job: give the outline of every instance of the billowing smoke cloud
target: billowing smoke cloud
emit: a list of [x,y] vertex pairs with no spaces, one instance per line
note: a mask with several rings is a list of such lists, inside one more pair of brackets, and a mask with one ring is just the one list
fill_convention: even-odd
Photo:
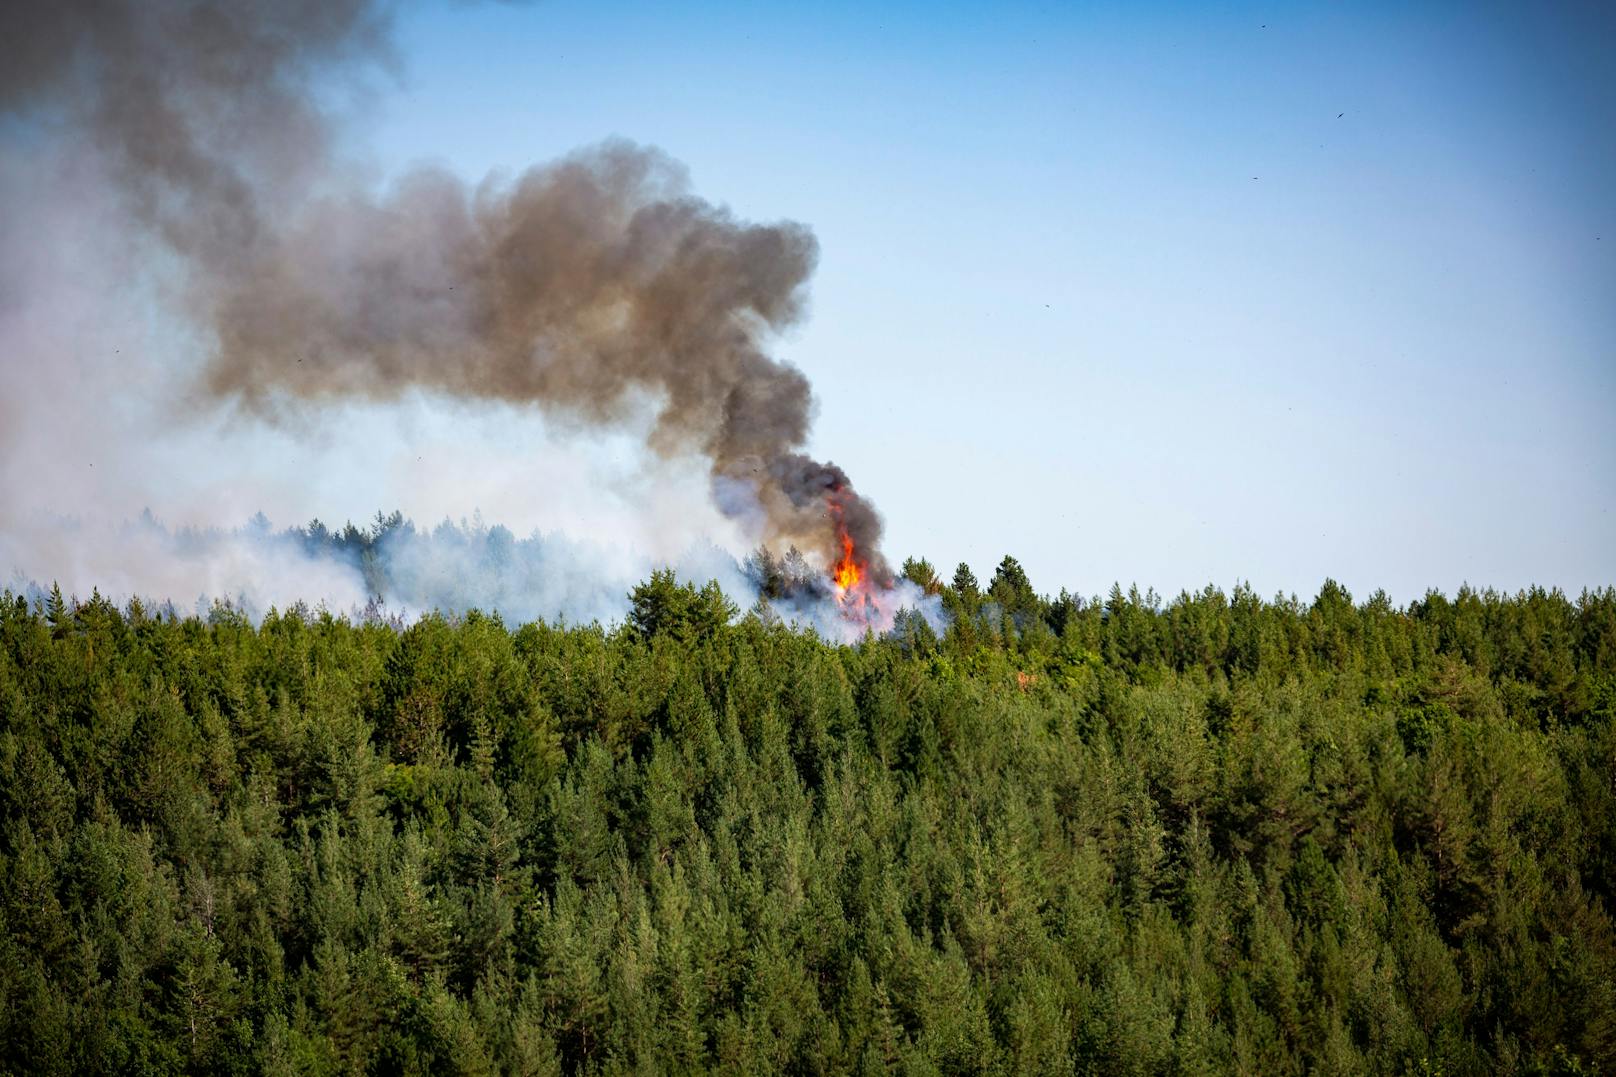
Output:
[[801,317],[817,244],[799,224],[749,224],[691,194],[681,167],[657,151],[613,141],[504,181],[470,186],[439,170],[414,170],[378,196],[352,178],[333,148],[337,139],[314,87],[388,63],[388,10],[365,0],[296,0],[264,5],[202,0],[73,0],[4,6],[0,23],[8,54],[0,75],[0,108],[38,126],[91,133],[132,214],[179,259],[185,306],[208,351],[193,399],[228,402],[249,415],[280,422],[340,400],[391,401],[419,391],[541,408],[548,413],[599,425],[624,421],[648,395],[657,410],[647,446],[661,457],[697,453],[711,462],[714,501],[727,515],[756,522],[765,542],[798,545],[831,563],[846,532],[879,582],[891,577],[879,551],[880,519],[838,468],[803,456],[812,416],[812,391],[800,371],[769,356],[766,342]]
[[0,66],[0,108],[52,126],[90,133],[121,181],[133,211],[201,269],[216,270],[248,256],[265,232],[265,221],[286,208],[284,201],[331,174],[331,127],[311,90],[314,78],[362,61],[387,61],[388,13],[370,0],[279,0],[275,3],[234,3],[227,0],[25,0],[0,6],[0,39],[6,41],[6,63]]

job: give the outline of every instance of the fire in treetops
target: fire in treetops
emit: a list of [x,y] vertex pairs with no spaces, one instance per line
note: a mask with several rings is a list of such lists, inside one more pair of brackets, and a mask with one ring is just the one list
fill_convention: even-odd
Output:
[[845,592],[857,586],[864,574],[858,563],[852,538],[843,530],[839,537],[844,553],[834,567],[832,574],[837,586]]
[[827,497],[827,506],[835,527],[842,554],[831,569],[831,577],[837,588],[835,596],[844,613],[853,616],[867,612],[871,599],[869,594],[870,568],[867,558],[861,555],[845,521],[845,507],[839,496],[841,489],[834,489]]
[[891,628],[898,613],[924,599],[895,577],[881,549],[882,521],[873,506],[856,491],[841,468],[795,453],[783,455],[769,466],[769,482],[763,489],[781,503],[779,515],[786,521],[778,537],[801,540],[807,556],[793,542],[782,558],[763,543],[744,568],[766,601],[781,601],[783,610],[811,611],[823,601],[834,610],[835,619],[853,631],[841,634],[852,639],[866,630],[883,632]]

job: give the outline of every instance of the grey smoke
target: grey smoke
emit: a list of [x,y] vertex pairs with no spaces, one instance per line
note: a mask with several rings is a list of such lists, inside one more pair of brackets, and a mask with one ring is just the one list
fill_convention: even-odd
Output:
[[591,423],[619,423],[647,393],[659,407],[647,446],[662,457],[696,453],[710,460],[715,501],[728,513],[759,518],[765,542],[813,551],[828,563],[841,554],[834,511],[882,582],[892,577],[879,553],[880,519],[839,468],[803,456],[814,407],[804,374],[769,355],[768,342],[801,318],[818,248],[800,224],[751,224],[691,194],[682,167],[656,150],[612,140],[509,180],[470,185],[440,170],[412,170],[379,195],[352,179],[317,88],[389,65],[389,7],[359,0],[232,4],[219,0],[73,0],[5,5],[0,14],[8,61],[0,69],[0,112],[93,138],[135,219],[182,261],[187,312],[208,341],[209,358],[194,391],[274,422],[345,400],[392,401],[416,391],[527,406]]

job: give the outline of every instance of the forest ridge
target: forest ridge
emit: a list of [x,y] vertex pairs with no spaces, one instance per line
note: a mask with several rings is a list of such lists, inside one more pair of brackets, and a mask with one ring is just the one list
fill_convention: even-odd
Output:
[[941,636],[916,616],[885,637],[837,646],[662,573],[637,586],[622,626],[505,625],[496,615],[431,616],[407,627],[297,608],[253,621],[224,604],[204,616],[4,593],[0,621],[0,1070],[22,1073],[754,1073],[1610,1073],[1616,1064],[1616,591],[1431,594],[1403,608],[1327,583],[1311,603],[1209,589],[1168,602],[1116,587],[1104,601],[1041,596],[1009,557],[984,587],[963,567],[947,582],[922,561],[904,568],[952,614]]

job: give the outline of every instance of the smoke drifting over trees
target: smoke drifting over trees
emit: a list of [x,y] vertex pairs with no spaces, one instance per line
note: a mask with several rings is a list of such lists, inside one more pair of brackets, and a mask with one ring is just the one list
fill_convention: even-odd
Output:
[[316,88],[390,64],[388,7],[356,0],[255,5],[159,0],[155,2],[16,4],[0,14],[9,60],[0,78],[0,110],[48,132],[90,135],[130,223],[179,258],[183,309],[209,355],[193,389],[199,402],[225,403],[255,417],[279,422],[341,400],[390,401],[418,391],[526,406],[600,425],[619,422],[649,398],[657,409],[647,448],[663,458],[696,453],[711,462],[714,503],[774,545],[796,544],[830,562],[842,552],[826,498],[835,492],[844,526],[880,582],[891,578],[879,552],[880,520],[839,469],[803,456],[814,405],[804,374],[767,354],[768,338],[800,319],[818,248],[808,229],[793,223],[751,224],[691,194],[682,167],[658,151],[615,140],[530,170],[511,181],[470,185],[440,170],[415,169],[378,194],[354,179]]

